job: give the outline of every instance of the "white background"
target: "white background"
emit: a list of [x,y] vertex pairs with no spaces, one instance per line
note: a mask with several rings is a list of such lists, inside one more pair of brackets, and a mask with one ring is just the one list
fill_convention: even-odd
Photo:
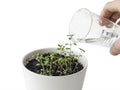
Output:
[[[66,41],[66,35],[68,34],[69,28],[69,23],[72,16],[74,12],[81,8],[87,8],[92,11],[98,14],[100,14],[101,11],[103,7],[108,0],[0,0],[0,90],[26,90],[25,85],[22,69],[22,59],[25,54],[32,50],[41,48],[58,46],[57,45],[57,43]],[[120,90],[120,55],[118,56],[114,56],[110,55],[109,50],[109,48],[92,45],[84,44],[80,44],[80,47],[86,50],[85,54],[88,60],[89,65],[87,71],[85,80],[83,90]]]

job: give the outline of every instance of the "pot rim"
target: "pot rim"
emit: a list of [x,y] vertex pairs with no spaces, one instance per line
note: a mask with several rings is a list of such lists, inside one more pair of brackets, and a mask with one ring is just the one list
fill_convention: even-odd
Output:
[[[76,75],[83,72],[83,71],[87,69],[88,65],[88,63],[87,58],[83,55],[81,56],[85,59],[83,60],[87,60],[84,62],[86,62],[84,66],[83,65],[83,69],[75,73],[67,75],[59,76],[51,76],[43,75],[36,73],[32,71],[31,71],[25,67],[25,62],[26,58],[30,58],[27,56],[35,52],[37,52],[43,50],[51,49],[52,50],[56,50],[58,48],[54,47],[51,47],[47,48],[43,48],[34,50],[28,53],[23,57],[22,62],[23,69],[26,69],[24,70],[34,75],[36,75],[40,77],[40,76],[45,77],[66,77],[70,76],[68,77],[75,75]],[[76,53],[76,50],[72,50],[75,51]]]

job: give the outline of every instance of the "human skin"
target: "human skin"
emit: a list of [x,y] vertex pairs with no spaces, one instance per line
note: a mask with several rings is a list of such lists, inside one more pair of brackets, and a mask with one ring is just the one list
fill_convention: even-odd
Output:
[[[114,22],[116,22],[120,17],[120,0],[115,0],[107,3],[106,4],[103,9],[100,16],[102,18],[103,17],[108,19]],[[115,56],[116,55],[120,54],[120,39],[118,39],[113,45],[110,49],[110,53]],[[120,25],[120,22],[117,23]]]

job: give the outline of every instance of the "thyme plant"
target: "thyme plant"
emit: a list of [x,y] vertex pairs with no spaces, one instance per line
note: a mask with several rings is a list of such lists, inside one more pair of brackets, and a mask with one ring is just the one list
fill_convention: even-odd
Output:
[[[77,44],[76,43],[72,43],[72,41],[71,41],[73,37],[73,35],[67,35],[69,40],[69,43],[64,44],[66,45],[60,44],[58,44],[58,49],[57,47],[58,53],[52,52],[47,53],[43,54],[37,53],[39,54],[33,55],[33,59],[29,61],[35,60],[33,61],[35,61],[34,67],[31,69],[30,67],[34,64],[30,64],[29,66],[29,63],[25,66],[32,71],[42,75],[53,76],[58,76],[69,75],[77,72],[83,69],[83,65],[79,63],[78,58],[79,60],[80,56],[74,54],[74,52],[72,50],[72,46],[74,45],[76,46]],[[83,51],[81,52],[86,52],[83,49],[79,48],[80,52]]]

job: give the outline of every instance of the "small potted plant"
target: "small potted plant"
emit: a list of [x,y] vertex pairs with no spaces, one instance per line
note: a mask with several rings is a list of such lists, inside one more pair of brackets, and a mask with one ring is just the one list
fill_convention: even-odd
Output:
[[75,45],[75,46],[77,45],[76,43],[72,43],[71,40],[73,36],[74,35],[68,35],[70,42],[71,43],[67,43],[64,45],[58,44],[58,47],[56,48],[46,48],[33,51],[29,53],[24,57],[23,62],[23,66],[24,74],[26,82],[27,88],[29,90],[82,90],[82,88],[86,71],[87,67],[87,61],[85,57],[80,53],[85,51],[79,47],[80,52],[72,50],[72,46]]

